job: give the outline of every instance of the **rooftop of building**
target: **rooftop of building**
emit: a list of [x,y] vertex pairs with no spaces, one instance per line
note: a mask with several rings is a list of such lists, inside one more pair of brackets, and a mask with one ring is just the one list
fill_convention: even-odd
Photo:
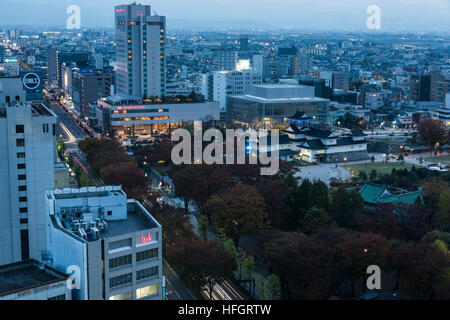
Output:
[[[59,229],[82,241],[95,241],[99,239],[103,239],[145,230],[161,227],[154,217],[137,201],[131,199],[126,201],[126,194],[122,191],[121,187],[111,186],[103,187],[89,187],[78,189],[68,189],[49,191],[47,196],[56,200],[62,199],[66,200],[90,197],[124,196],[122,200],[115,202],[114,206],[122,213],[118,215],[112,211],[113,215],[109,216],[101,203],[95,204],[97,202],[94,198],[93,204],[87,202],[80,206],[79,201],[70,206],[59,207],[60,210],[56,212],[51,217],[54,227]],[[56,206],[54,210],[58,210]]]
[[42,103],[34,104],[25,104],[21,102],[13,102],[15,103],[7,104],[0,104],[0,117],[6,117],[8,113],[8,109],[12,108],[29,107],[31,108],[32,112],[32,116],[37,117],[52,117],[57,118],[56,114],[50,109]]
[[46,265],[44,265],[35,260],[27,260],[0,266],[0,297],[18,292],[28,290],[33,288],[50,284],[56,282],[63,281],[69,278],[68,275],[58,270]]
[[423,201],[423,195],[422,191],[408,192],[399,194],[395,194],[391,193],[385,185],[381,185],[370,182],[366,182],[359,192],[363,198],[365,203],[371,204],[386,203],[398,203],[413,204],[417,201],[418,197],[422,203]]
[[120,186],[104,186],[98,187],[92,186],[94,187],[70,188],[60,189],[56,189],[49,193],[49,197],[53,197],[56,199],[71,199],[75,198],[98,197],[104,197],[114,195],[126,195]]

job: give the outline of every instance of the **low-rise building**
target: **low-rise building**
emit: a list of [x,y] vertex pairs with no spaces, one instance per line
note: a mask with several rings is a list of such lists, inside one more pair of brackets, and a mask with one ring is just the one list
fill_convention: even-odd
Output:
[[120,137],[124,138],[134,136],[152,136],[167,133],[187,122],[207,120],[220,120],[220,113],[219,102],[214,102],[198,100],[197,102],[188,97],[184,103],[178,98],[172,98],[171,102],[164,103],[160,98],[157,102],[146,101],[134,96],[115,95],[97,100],[97,113],[98,127],[104,132],[114,132]]
[[73,299],[78,300],[120,300],[143,299],[162,300],[162,227],[138,201],[128,200],[121,187],[111,186],[104,187],[87,187],[79,189],[58,189],[46,192],[48,219],[48,259],[52,266],[61,270],[77,270],[79,277],[79,286],[73,289]]
[[35,260],[31,259],[0,266],[0,300],[72,300],[71,289],[67,285],[68,275],[56,269]]

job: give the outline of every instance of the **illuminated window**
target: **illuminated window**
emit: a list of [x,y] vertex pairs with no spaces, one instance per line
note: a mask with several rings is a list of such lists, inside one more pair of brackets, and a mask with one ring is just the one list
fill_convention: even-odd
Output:
[[109,297],[109,300],[132,300],[132,292],[130,292],[132,291],[128,292],[113,296]]
[[154,295],[158,293],[158,289],[156,284],[153,285],[141,288],[136,290],[136,299],[139,299],[144,298],[149,296]]

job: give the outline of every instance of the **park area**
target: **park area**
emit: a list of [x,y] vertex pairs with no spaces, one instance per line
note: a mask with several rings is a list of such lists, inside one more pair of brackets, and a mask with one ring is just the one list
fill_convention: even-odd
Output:
[[356,175],[361,171],[365,172],[368,176],[374,169],[379,174],[386,174],[391,173],[393,169],[400,170],[406,169],[410,170],[412,166],[411,164],[396,162],[377,162],[373,163],[367,163],[347,165],[342,167],[355,174]]

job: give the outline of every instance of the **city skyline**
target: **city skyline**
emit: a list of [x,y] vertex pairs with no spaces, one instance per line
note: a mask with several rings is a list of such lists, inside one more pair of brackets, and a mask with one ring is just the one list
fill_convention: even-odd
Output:
[[[158,0],[139,2],[152,5],[152,13],[168,16],[168,25],[173,29],[179,28],[197,30],[229,28],[254,29],[288,29],[319,30],[352,31],[356,32],[367,31],[366,22],[369,15],[366,11],[370,5],[378,5],[381,10],[381,29],[377,32],[422,32],[439,31],[444,32],[450,29],[450,0],[433,0],[425,2],[417,0],[395,0],[391,1],[383,0],[345,0],[341,1],[321,0],[280,0],[274,9],[273,2],[268,0],[258,1],[250,0],[243,3],[236,0],[227,1],[211,0],[206,4],[199,0],[187,2],[176,0],[166,1]],[[1,0],[0,20],[6,26],[17,24],[17,20],[10,13],[16,11],[17,5],[21,5],[22,20],[21,25],[64,26],[69,15],[65,12],[69,5],[78,5],[81,10],[81,28],[91,28],[95,27],[112,28],[114,24],[114,5],[125,4],[132,1],[101,0],[93,2],[82,0],[62,0],[57,2],[45,0],[38,3],[28,0]]]

